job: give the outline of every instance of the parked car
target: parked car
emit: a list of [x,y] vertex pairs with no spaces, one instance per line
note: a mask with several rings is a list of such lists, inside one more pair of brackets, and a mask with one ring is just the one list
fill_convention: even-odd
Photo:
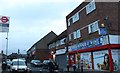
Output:
[[42,65],[43,69],[48,69],[48,62],[49,64],[50,60],[44,60],[43,63],[43,67]]
[[23,60],[19,59],[13,59],[11,64],[10,71],[13,73],[22,72],[26,73],[30,70],[29,69]]
[[31,66],[35,66],[36,67],[37,66],[42,67],[42,62],[39,60],[32,60],[31,62]]
[[18,58],[22,60],[27,64],[27,62],[25,58]]

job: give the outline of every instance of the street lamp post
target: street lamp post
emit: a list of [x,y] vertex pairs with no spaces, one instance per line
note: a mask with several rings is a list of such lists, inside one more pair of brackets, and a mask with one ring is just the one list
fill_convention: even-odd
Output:
[[7,60],[8,48],[8,33],[7,31],[6,43],[6,60]]

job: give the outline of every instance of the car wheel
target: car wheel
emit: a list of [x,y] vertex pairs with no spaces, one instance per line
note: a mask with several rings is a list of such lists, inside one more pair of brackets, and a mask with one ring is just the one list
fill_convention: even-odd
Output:
[[25,69],[24,73],[28,73],[27,69],[26,71]]

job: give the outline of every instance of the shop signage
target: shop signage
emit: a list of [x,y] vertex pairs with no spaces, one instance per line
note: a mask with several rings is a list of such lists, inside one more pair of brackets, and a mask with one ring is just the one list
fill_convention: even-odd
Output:
[[99,35],[106,35],[107,33],[107,29],[105,28],[99,28]]
[[100,38],[96,38],[96,39],[91,40],[83,42],[84,43],[79,43],[78,46],[78,48],[83,49],[87,48],[91,48],[95,46],[99,46],[102,45],[102,41],[101,43]]
[[107,40],[106,36],[102,36],[102,37],[97,38],[87,41],[80,43],[72,45],[67,48],[69,48],[69,52],[72,51],[82,49],[92,48],[96,46],[99,46],[104,45],[108,43]]
[[56,50],[55,56],[56,55],[65,54],[66,52],[66,48],[64,49]]

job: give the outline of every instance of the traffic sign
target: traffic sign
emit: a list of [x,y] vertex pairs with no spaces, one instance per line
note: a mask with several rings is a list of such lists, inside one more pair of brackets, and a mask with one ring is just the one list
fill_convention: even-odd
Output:
[[0,32],[9,32],[9,20],[10,18],[6,16],[0,16]]
[[5,23],[10,20],[5,16],[4,15],[1,19],[2,22]]
[[3,24],[9,24],[9,17],[4,16],[0,16],[0,23]]

